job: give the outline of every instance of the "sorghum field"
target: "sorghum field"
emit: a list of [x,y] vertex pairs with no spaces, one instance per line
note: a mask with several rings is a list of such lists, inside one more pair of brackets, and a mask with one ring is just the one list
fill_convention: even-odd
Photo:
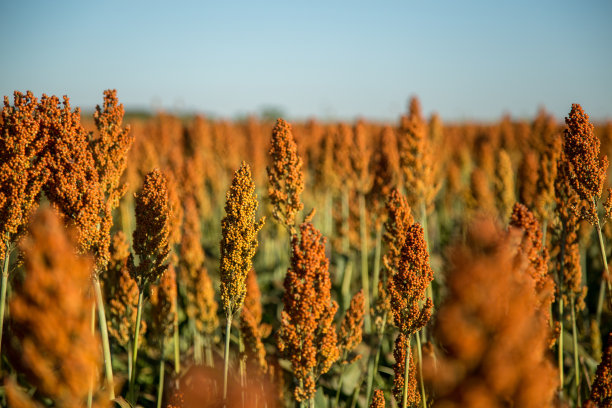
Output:
[[0,124],[0,256],[2,260],[0,405],[14,407],[333,407],[612,407],[612,294],[607,262],[612,248],[612,201],[607,154],[612,153],[612,123],[593,123],[579,104],[568,103],[565,123],[559,123],[543,110],[529,121],[504,117],[494,123],[446,123],[439,116],[423,117],[418,98],[412,98],[404,116],[391,123],[347,123],[266,121],[255,118],[235,122],[160,113],[150,117],[126,117],[115,90],[108,90],[92,117],[71,106],[68,98],[16,92],[5,97]]

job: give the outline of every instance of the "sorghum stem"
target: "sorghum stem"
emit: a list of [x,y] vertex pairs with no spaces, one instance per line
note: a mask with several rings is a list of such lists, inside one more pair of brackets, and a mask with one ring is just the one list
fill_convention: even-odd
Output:
[[165,367],[164,350],[164,339],[162,338],[160,346],[160,350],[161,354],[160,359],[160,363],[159,380],[158,387],[157,404],[157,408],[161,408],[163,394],[164,382]]
[[361,252],[361,275],[362,285],[364,292],[364,307],[365,311],[364,316],[365,333],[371,333],[370,304],[370,292],[369,285],[368,262],[368,245],[366,219],[366,208],[365,197],[363,193],[359,193],[360,230]]
[[577,406],[581,406],[580,383],[579,369],[578,350],[577,331],[576,327],[575,310],[575,304],[573,294],[570,297],[571,308],[572,330],[574,361],[574,366],[575,382],[577,398]]
[[564,383],[564,376],[563,353],[564,349],[563,342],[563,299],[561,294],[558,302],[559,314],[560,334],[558,340],[558,364],[560,384],[559,389],[560,387],[560,400],[562,399]]
[[230,336],[232,317],[231,315],[227,316],[226,331],[225,347],[224,354],[224,373],[223,394],[223,398],[225,402],[227,399],[227,385],[229,365],[229,356]]
[[141,288],[139,292],[138,304],[136,322],[134,337],[133,350],[132,352],[133,356],[133,360],[132,375],[130,379],[129,388],[129,395],[132,403],[136,406],[136,398],[134,394],[134,390],[137,368],[137,356],[139,341],[139,334],[141,322],[142,314],[142,309],[144,294],[144,288]]
[[[0,305],[0,363],[1,361],[1,349],[3,329],[3,325],[5,309],[6,297],[8,282],[8,273],[10,256],[10,252],[8,244],[8,241],[6,241],[6,250],[3,265],[1,284]],[[1,363],[0,365],[0,371],[1,369]]]
[[[178,317],[174,321],[174,330],[173,334],[174,346],[175,373],[178,374],[180,373],[180,347],[179,330]],[[175,296],[174,301],[175,308],[178,314],[178,301]]]
[[106,375],[110,398],[112,401],[115,397],[111,355],[105,311],[98,275],[94,279],[94,288],[96,301],[96,305],[98,312],[99,325],[101,333]]
[[[599,243],[601,256],[604,269],[601,282],[598,303],[597,307],[596,318],[598,325],[600,324],[601,320],[601,316],[603,308],[603,304],[605,299],[605,287],[607,283],[608,292],[612,292],[611,284],[608,278],[609,273],[606,254],[599,218],[598,216],[596,219],[596,227],[598,234]],[[593,200],[594,206],[595,204],[595,200]]]
[[[93,377],[90,381],[87,400],[87,408],[91,408],[93,401]],[[95,320],[96,308],[95,303],[92,303],[91,318],[91,333],[95,335]]]
[[372,301],[376,302],[378,295],[378,287],[380,272],[381,246],[382,236],[382,222],[376,227],[376,236],[374,260],[373,283],[372,293],[373,291]]
[[382,345],[383,338],[386,325],[387,317],[387,311],[385,311],[383,315],[382,323],[381,328],[379,334],[378,343],[371,372],[368,373],[368,379],[366,395],[368,405],[370,402],[371,396],[374,381],[378,370],[378,366]]
[[423,408],[427,408],[426,401],[426,397],[423,377],[422,366],[423,366],[422,359],[422,353],[420,337],[420,333],[418,332],[417,331],[415,338],[416,336],[417,348],[417,353],[419,368],[419,372],[421,392],[421,399],[423,407]]

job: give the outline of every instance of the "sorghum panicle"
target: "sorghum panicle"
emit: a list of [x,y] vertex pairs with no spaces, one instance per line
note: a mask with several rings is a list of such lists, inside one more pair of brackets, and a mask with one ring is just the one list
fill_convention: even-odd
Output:
[[[420,224],[414,224],[407,228],[405,241],[401,251],[398,269],[394,275],[389,278],[388,285],[388,291],[391,303],[391,310],[395,324],[403,335],[407,337],[416,332],[426,325],[432,313],[433,304],[430,298],[425,298],[426,289],[433,279],[433,272],[429,263],[429,256],[424,237],[424,231]],[[420,302],[424,302],[421,307]]]
[[256,220],[256,212],[258,205],[257,198],[254,193],[255,186],[251,176],[250,167],[244,162],[235,173],[230,188],[226,194],[225,215],[222,221],[222,239],[220,245],[221,260],[220,258],[221,297],[226,316],[231,317],[242,307],[246,293],[246,278],[248,273],[252,268],[252,259],[255,254],[258,245],[257,234],[263,225],[264,219]]
[[40,212],[33,218],[28,236],[21,241],[20,248],[24,254],[24,265],[27,277],[21,281],[16,281],[14,295],[10,303],[11,317],[10,324],[11,334],[8,338],[9,360],[36,390],[37,398],[49,398],[58,406],[83,406],[90,384],[98,384],[99,372],[102,364],[98,337],[91,331],[91,313],[93,300],[88,294],[93,266],[90,259],[77,256],[74,246],[68,237],[58,215],[49,208]]
[[492,219],[478,219],[469,227],[465,243],[454,246],[450,253],[450,267],[447,279],[449,293],[438,312],[434,331],[443,351],[437,357],[437,369],[431,364],[425,364],[425,374],[430,380],[436,394],[436,403],[447,407],[489,406],[551,407],[557,388],[556,370],[549,359],[548,346],[550,329],[542,314],[532,280],[527,271],[530,263],[525,254],[517,250],[517,243],[521,239],[519,231],[504,232]]
[[154,283],[161,277],[168,267],[167,261],[170,250],[168,241],[170,228],[169,223],[171,214],[169,209],[168,198],[167,178],[160,170],[155,169],[146,175],[141,190],[135,194],[135,205],[136,227],[133,234],[133,251],[139,258],[139,264],[135,266],[132,254],[130,257],[130,273],[138,284],[139,289],[143,290],[147,283]]
[[162,275],[158,284],[151,286],[150,300],[152,307],[152,315],[151,328],[155,336],[159,339],[163,339],[172,335],[178,316],[176,306],[177,289],[176,284],[176,273],[173,265],[170,265],[166,272]]
[[[338,335],[338,347],[340,356],[343,356],[346,360],[349,354],[361,343],[362,339],[363,328],[365,308],[364,307],[364,294],[362,289],[353,296],[348,309],[341,323]],[[358,354],[355,358],[341,362],[344,363],[354,362],[362,356]]]
[[385,408],[385,400],[383,391],[379,389],[376,389],[373,394],[371,404],[370,402],[369,408]]
[[46,182],[48,175],[48,170],[39,155],[46,144],[47,135],[39,132],[38,107],[37,100],[29,90],[25,95],[15,91],[13,107],[10,105],[8,97],[4,97],[4,106],[2,110],[2,118],[0,122],[0,259],[4,259],[7,241],[14,242],[22,233],[27,224],[29,216],[38,205],[42,187]]
[[291,129],[291,125],[282,119],[278,119],[272,133],[271,146],[269,152],[270,164],[267,168],[269,185],[268,194],[273,208],[272,212],[275,219],[288,228],[294,227],[296,214],[304,208],[300,196],[304,188],[304,176],[302,170],[302,160],[298,154],[296,144]]
[[598,366],[592,386],[589,401],[585,404],[585,408],[608,407],[612,407],[612,333],[609,333],[607,337],[606,347],[603,353],[601,362]]
[[609,164],[607,156],[600,157],[600,142],[594,133],[594,127],[589,121],[589,117],[579,104],[573,104],[569,116],[565,118],[567,127],[564,131],[564,140],[563,147],[569,170],[571,185],[586,204],[583,215],[593,224],[597,216],[594,200],[598,200],[601,196]]
[[325,240],[319,231],[310,223],[303,223],[300,227],[301,238],[294,236],[292,240],[292,251],[291,266],[287,272],[284,283],[285,293],[283,297],[284,308],[281,314],[281,327],[278,339],[279,352],[290,361],[295,379],[294,396],[297,401],[308,400],[314,396],[317,378],[328,371],[331,366],[338,358],[337,335],[333,322],[338,306],[331,298],[331,282],[329,272],[329,262],[325,255]]
[[[108,332],[117,342],[123,346],[127,346],[132,334],[136,321],[139,291],[136,281],[130,276],[128,263],[129,255],[129,245],[123,232],[119,230],[113,237],[110,249],[111,257],[108,267],[102,277],[102,286],[105,299],[105,304],[108,305]],[[141,324],[140,334],[144,335],[146,328],[144,320]]]

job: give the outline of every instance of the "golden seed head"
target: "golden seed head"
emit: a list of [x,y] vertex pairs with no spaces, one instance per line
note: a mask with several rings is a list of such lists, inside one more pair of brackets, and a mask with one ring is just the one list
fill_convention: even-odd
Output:
[[257,234],[264,224],[264,218],[256,221],[256,212],[258,205],[257,198],[254,192],[255,186],[251,176],[250,167],[244,162],[235,173],[230,188],[226,194],[225,215],[222,221],[222,239],[220,245],[220,257],[221,297],[226,316],[230,319],[242,306],[246,293],[246,277],[252,266],[252,259],[255,254],[258,245]]

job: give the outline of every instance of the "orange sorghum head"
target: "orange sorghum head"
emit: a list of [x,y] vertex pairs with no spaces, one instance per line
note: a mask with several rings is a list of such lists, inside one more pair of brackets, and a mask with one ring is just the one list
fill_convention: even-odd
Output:
[[555,283],[548,271],[548,263],[549,257],[547,248],[542,245],[542,231],[539,223],[532,212],[523,205],[517,202],[514,206],[510,221],[509,226],[523,231],[522,239],[518,250],[529,260],[527,271],[534,281],[540,309],[547,322],[550,317],[550,306],[554,300]]
[[11,318],[10,323],[11,335],[6,339],[11,363],[36,389],[38,398],[49,398],[58,406],[80,406],[84,403],[90,384],[97,384],[102,361],[98,338],[91,330],[92,298],[87,294],[91,284],[92,263],[89,259],[77,256],[75,247],[68,237],[58,215],[49,208],[40,212],[33,218],[28,236],[23,239],[20,245],[23,254],[26,278],[15,283],[14,295],[10,303]]
[[[398,269],[393,276],[389,277],[388,289],[394,323],[405,336],[409,336],[422,328],[428,321],[432,312],[433,304],[430,298],[425,298],[426,289],[433,279],[433,270],[431,269],[423,229],[420,224],[413,224],[407,228],[405,241],[401,251]],[[420,302],[424,302],[421,308]]]
[[[108,314],[107,319],[109,335],[116,339],[119,344],[126,346],[130,340],[136,321],[137,310],[139,291],[137,283],[131,276],[129,272],[128,262],[129,256],[129,245],[123,232],[119,231],[113,237],[110,250],[111,258],[107,269],[101,276],[103,291],[105,297],[105,301],[108,306]],[[141,335],[146,331],[146,325],[144,321],[141,324]]]
[[379,389],[376,389],[373,394],[371,404],[370,402],[369,408],[385,408],[385,400],[383,391]]
[[608,334],[605,349],[603,353],[601,362],[598,366],[592,386],[589,401],[599,407],[612,407],[612,332]]
[[348,355],[362,342],[362,335],[365,309],[364,306],[364,294],[363,289],[354,295],[351,300],[350,305],[342,321],[338,335],[339,339],[338,344],[339,353],[345,361],[342,363],[354,361],[360,357],[360,355],[353,359],[347,361]]
[[331,282],[329,274],[329,262],[325,255],[325,240],[320,232],[310,223],[303,223],[300,227],[300,240],[297,235],[292,238],[292,249],[291,266],[287,272],[284,283],[285,293],[283,297],[284,308],[281,314],[281,327],[278,339],[279,352],[290,360],[296,382],[294,389],[294,397],[299,401],[307,400],[313,397],[316,389],[316,379],[327,371],[338,358],[337,337],[333,319],[338,307],[335,301],[331,300]]
[[105,90],[103,108],[97,105],[94,118],[98,134],[90,142],[91,149],[102,187],[107,198],[109,210],[117,207],[121,198],[127,189],[127,185],[120,186],[120,180],[127,164],[128,152],[135,138],[130,133],[130,127],[122,127],[124,112],[123,105],[118,103],[117,90]]
[[557,248],[559,269],[562,273],[562,282],[561,293],[568,305],[567,295],[574,297],[576,307],[581,310],[585,307],[584,298],[586,294],[586,286],[582,286],[582,267],[580,261],[580,238],[578,233],[580,218],[575,210],[581,201],[578,195],[572,188],[570,182],[569,165],[563,153],[557,163],[557,170],[554,184],[556,205],[555,214],[558,221],[557,233],[553,237]]
[[39,156],[46,143],[46,135],[39,132],[38,107],[37,100],[29,90],[25,95],[15,90],[13,107],[9,104],[9,98],[5,96],[0,125],[0,259],[4,259],[7,242],[16,241],[25,229],[30,214],[38,205],[42,187],[45,183],[48,176],[48,171],[43,160]]
[[173,265],[170,265],[166,272],[161,276],[159,284],[151,286],[150,300],[152,307],[152,315],[151,328],[156,338],[162,340],[172,335],[174,329],[174,325],[178,318],[176,307],[177,300],[176,273]]
[[411,206],[424,205],[428,213],[432,208],[433,201],[440,187],[437,178],[437,168],[439,164],[433,156],[431,142],[428,137],[427,124],[422,116],[420,103],[417,97],[412,97],[409,106],[409,115],[401,118],[401,122],[398,131],[398,141],[401,171],[404,177],[404,183],[407,193],[408,202]]
[[607,156],[600,157],[600,142],[594,133],[594,128],[587,115],[579,104],[573,104],[569,116],[565,118],[567,127],[564,131],[564,140],[563,147],[570,175],[570,183],[579,196],[588,203],[585,216],[593,224],[596,216],[596,209],[594,200],[598,200],[601,196],[608,169],[608,160]]
[[112,218],[107,210],[103,191],[95,161],[88,143],[89,136],[81,124],[80,112],[78,108],[72,112],[68,97],[65,96],[61,106],[58,97],[43,95],[39,104],[40,126],[39,132],[48,140],[43,153],[43,159],[49,171],[49,177],[44,187],[45,194],[49,200],[67,219],[74,223],[79,233],[79,247],[82,252],[92,252],[96,259],[98,271],[102,270],[108,261]]
[[393,188],[388,196],[386,200],[387,218],[384,225],[385,229],[383,239],[387,247],[387,251],[383,258],[383,264],[386,274],[386,278],[391,277],[398,269],[401,251],[405,241],[408,228],[415,222],[411,210],[406,199],[397,188]]
[[377,145],[372,157],[372,187],[369,193],[368,199],[375,210],[380,220],[384,220],[384,204],[393,187],[397,187],[399,171],[399,161],[396,136],[392,127],[385,125],[379,136]]
[[270,164],[267,168],[269,185],[268,194],[273,208],[272,212],[275,219],[288,228],[294,228],[296,222],[295,218],[297,213],[303,209],[303,204],[300,199],[300,195],[304,189],[304,176],[302,170],[302,160],[298,154],[296,144],[292,133],[291,125],[282,119],[278,119],[272,133],[271,146],[269,152]]
[[155,283],[162,275],[168,267],[167,261],[170,249],[168,244],[170,225],[170,213],[168,199],[167,177],[159,170],[155,169],[146,175],[141,190],[135,194],[135,205],[136,227],[133,234],[133,249],[135,254],[139,256],[139,265],[134,265],[132,255],[130,259],[130,273],[142,291],[147,283]]
[[257,234],[263,225],[264,219],[256,220],[256,212],[258,205],[257,198],[254,192],[255,186],[251,176],[250,167],[244,162],[235,173],[230,188],[226,194],[225,215],[221,223],[222,231],[222,239],[220,245],[220,257],[221,297],[226,316],[230,319],[242,306],[246,293],[246,277],[252,266],[252,259],[255,254],[258,245]]
[[469,227],[464,244],[457,244],[449,253],[450,265],[447,277],[448,294],[437,314],[435,334],[442,351],[437,358],[437,370],[426,366],[425,373],[436,394],[436,404],[449,407],[484,406],[551,407],[556,389],[556,371],[548,356],[549,327],[541,312],[533,281],[526,269],[530,267],[529,261],[517,248],[520,237],[514,229],[506,233],[492,219],[478,219]]

